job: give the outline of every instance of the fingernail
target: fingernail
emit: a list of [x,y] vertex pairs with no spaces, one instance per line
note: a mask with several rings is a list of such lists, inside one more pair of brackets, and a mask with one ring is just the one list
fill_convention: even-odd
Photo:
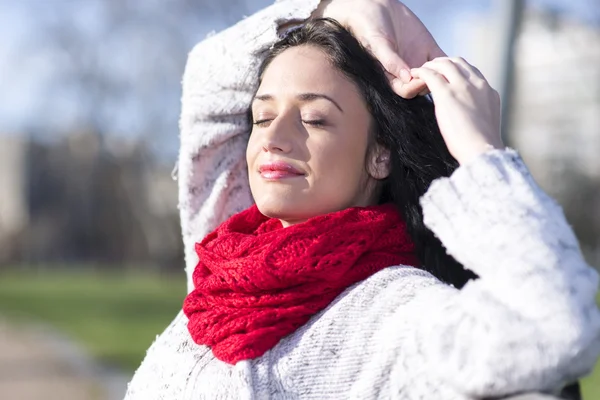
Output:
[[406,83],[410,82],[410,81],[412,78],[410,71],[409,71],[406,69],[402,69],[400,72],[400,77],[403,82]]

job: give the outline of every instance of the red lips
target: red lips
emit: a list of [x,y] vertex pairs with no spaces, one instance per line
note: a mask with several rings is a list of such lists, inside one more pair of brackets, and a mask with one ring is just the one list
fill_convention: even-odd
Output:
[[275,180],[296,177],[305,175],[305,173],[291,165],[285,162],[281,161],[276,161],[263,164],[259,166],[259,172],[263,178],[270,180]]

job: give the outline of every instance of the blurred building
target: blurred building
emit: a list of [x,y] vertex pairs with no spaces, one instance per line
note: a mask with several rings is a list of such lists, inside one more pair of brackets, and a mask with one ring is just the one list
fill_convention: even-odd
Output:
[[547,12],[529,13],[517,46],[516,61],[515,103],[512,124],[513,142],[527,157],[539,180],[548,185],[557,185],[556,178],[567,163],[572,168],[594,180],[600,180],[600,27],[588,25],[572,19],[562,18],[559,14]]
[[28,210],[26,206],[26,197],[27,173],[26,159],[27,145],[25,140],[19,136],[0,136],[0,263],[8,262],[16,257],[17,243],[29,220]]
[[56,143],[49,144],[28,142],[24,139],[0,137],[0,265],[21,264],[37,266],[60,265],[118,267],[152,266],[162,270],[181,270],[183,255],[177,207],[177,186],[170,176],[171,168],[158,163],[143,143],[116,138],[110,141],[92,132],[75,132]]
[[[600,267],[600,26],[588,23],[550,11],[537,9],[526,9],[516,45],[514,78],[511,102],[511,115],[509,129],[509,143],[519,150],[538,182],[563,205],[569,222],[573,225],[588,259],[595,267]],[[472,41],[472,51],[476,64],[481,64],[482,70],[497,85],[499,70],[503,64],[499,57],[500,38],[495,24],[480,20]]]

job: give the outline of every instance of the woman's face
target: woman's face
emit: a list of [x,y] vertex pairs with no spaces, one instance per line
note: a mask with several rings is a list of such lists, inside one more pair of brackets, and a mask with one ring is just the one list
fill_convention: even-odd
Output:
[[268,217],[280,219],[285,227],[312,217],[357,206],[373,205],[373,176],[381,180],[387,172],[369,167],[369,174],[365,167],[371,118],[363,99],[355,85],[332,66],[323,52],[313,46],[299,46],[288,49],[275,58],[264,72],[262,81],[252,105],[253,127],[246,153],[251,191],[259,210]]

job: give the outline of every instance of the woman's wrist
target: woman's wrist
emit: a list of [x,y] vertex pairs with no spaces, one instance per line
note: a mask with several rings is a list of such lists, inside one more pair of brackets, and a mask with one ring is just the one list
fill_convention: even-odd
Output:
[[507,148],[502,142],[501,140],[496,143],[483,142],[478,144],[474,144],[467,149],[461,152],[461,154],[455,157],[461,166],[469,163],[485,153],[495,150],[503,150]]
[[[278,26],[278,31],[279,35],[283,35],[290,30],[295,28],[304,23],[306,20],[291,20],[283,23]],[[332,0],[321,0],[318,6],[312,13],[308,19],[312,19],[323,18],[326,7],[330,4]]]
[[332,0],[321,0],[321,1],[319,5],[316,10],[312,13],[311,18],[315,19],[318,18],[322,18],[324,17],[325,9],[331,4]]

